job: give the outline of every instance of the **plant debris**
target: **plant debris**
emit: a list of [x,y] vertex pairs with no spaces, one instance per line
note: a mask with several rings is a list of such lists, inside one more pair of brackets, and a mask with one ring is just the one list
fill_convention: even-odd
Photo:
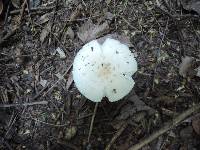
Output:
[[93,24],[92,20],[90,19],[84,23],[79,29],[77,33],[78,36],[80,40],[84,43],[88,42],[99,37],[109,29],[109,26],[107,22],[102,23],[104,24],[97,25]]
[[[200,132],[199,128],[200,90],[200,22],[199,18],[200,12],[200,0],[176,0],[137,1],[95,0],[91,1],[67,0],[60,1],[56,0],[0,0],[0,102],[0,150],[37,149],[73,149],[95,149],[117,150],[138,149],[199,149],[200,142],[199,138]],[[107,37],[115,39],[129,46],[138,63],[138,70],[132,77],[136,83],[130,94],[119,101],[111,104],[105,97],[102,102],[96,104],[90,101],[80,94],[73,82],[72,71],[72,66],[75,56],[85,43],[95,39],[100,43],[104,42]],[[94,92],[100,87],[96,86],[90,92]]]
[[200,135],[200,117],[197,117],[193,119],[192,122],[192,126],[195,132],[199,135]]
[[59,46],[56,50],[59,55],[60,58],[62,59],[66,58],[65,52],[64,52]]
[[194,11],[200,15],[200,1],[198,0],[181,0],[181,1],[183,8],[189,11]]
[[137,95],[133,95],[129,97],[128,100],[129,101],[133,103],[129,104],[131,103],[128,103],[125,105],[120,109],[120,114],[115,118],[118,120],[125,120],[131,117],[134,117],[135,114],[139,112],[143,112],[142,111],[150,115],[153,115],[156,111],[152,108],[148,106],[142,101],[139,99]]
[[17,8],[20,8],[21,3],[20,0],[11,0],[12,5]]
[[187,57],[182,58],[182,61],[179,68],[179,74],[184,77],[186,77],[188,73],[192,66],[192,61],[193,63],[194,58],[186,56]]
[[50,32],[52,24],[50,21],[44,28],[41,32],[40,36],[40,40],[42,44],[48,36]]

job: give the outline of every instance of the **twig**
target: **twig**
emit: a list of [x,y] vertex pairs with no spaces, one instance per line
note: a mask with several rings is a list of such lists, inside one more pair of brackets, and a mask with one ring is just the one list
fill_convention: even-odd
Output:
[[[156,62],[154,70],[154,74],[153,79],[152,88],[153,90],[155,86],[155,82],[153,81],[155,81],[155,77],[157,70],[158,64],[160,63],[159,60],[160,55],[162,46],[163,44],[164,39],[166,35],[166,32],[168,27],[169,17],[168,20],[167,20],[163,35],[162,36],[159,47],[156,54],[157,54],[156,58]],[[159,23],[158,24],[160,27]]]
[[27,107],[25,106],[39,105],[47,105],[48,103],[48,101],[40,101],[38,102],[34,102],[19,104],[2,104],[1,103],[0,108],[3,108],[14,107],[19,106],[23,106]]
[[[36,122],[37,122],[47,125],[57,127],[64,127],[69,125],[69,123],[65,124],[55,124],[44,122],[32,117],[29,118],[33,120]],[[27,119],[29,119],[28,117]]]
[[200,109],[200,104],[196,104],[198,105],[195,105],[179,115],[171,121],[167,122],[166,125],[165,125],[157,131],[152,134],[148,137],[145,138],[135,145],[134,145],[127,150],[138,150],[142,148],[144,146],[148,144],[160,136],[176,126],[184,120],[189,116],[193,114],[191,113],[194,113]]
[[11,4],[11,1],[9,1],[6,12],[4,22],[3,27],[5,27],[7,23],[9,13]]
[[116,140],[122,133],[124,131],[128,124],[126,121],[117,132],[112,138],[110,142],[106,147],[105,150],[110,150],[111,147]]
[[[55,8],[55,6],[51,6],[47,7],[48,6],[44,7],[45,6],[41,7],[31,8],[30,11],[49,11]],[[20,13],[21,9],[17,9],[19,10],[14,10],[9,13],[12,15]],[[29,9],[25,9],[26,13],[28,10]]]
[[21,111],[17,113],[16,114],[13,110],[13,113],[8,124],[8,128],[4,136],[4,137],[6,140],[14,124],[21,113],[23,111]]
[[20,27],[23,17],[23,13],[24,15],[25,8],[27,1],[28,0],[24,0],[23,5],[22,3],[22,8],[20,12],[19,25]]
[[65,72],[61,77],[61,78],[58,79],[55,84],[52,85],[42,97],[46,96],[60,81],[64,78],[64,75],[65,77],[67,73],[68,73],[72,66],[72,64],[70,64],[70,65]]
[[118,17],[120,17],[130,28],[135,30],[137,31],[140,30],[135,27],[127,20],[121,15],[118,15]]
[[94,121],[96,114],[98,106],[98,101],[95,105],[94,111],[90,125],[89,133],[88,138],[88,144],[90,141],[91,134],[93,129]]
[[[53,11],[53,17],[49,28],[50,32],[54,32],[55,27],[54,26],[57,13],[58,6],[59,2],[59,0],[56,0],[56,5],[55,3],[56,6]],[[52,40],[53,35],[51,34],[50,34],[48,42],[49,42],[49,46]]]

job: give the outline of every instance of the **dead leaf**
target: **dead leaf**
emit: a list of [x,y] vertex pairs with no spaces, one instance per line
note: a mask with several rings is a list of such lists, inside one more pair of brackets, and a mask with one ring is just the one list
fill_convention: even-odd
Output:
[[98,39],[97,39],[100,44],[104,44],[103,43],[107,38],[111,38],[117,40],[118,40],[122,43],[130,47],[133,47],[132,43],[130,42],[130,38],[128,36],[124,35],[120,35],[117,33],[111,33],[113,34],[108,34]]
[[49,13],[47,13],[41,16],[37,21],[38,24],[43,24],[49,21],[52,16],[53,16],[53,12]]
[[59,73],[56,73],[55,76],[60,80],[64,80],[65,83],[66,81],[63,75]]
[[114,17],[114,16],[115,15],[110,12],[106,11],[105,14],[106,19],[109,19],[107,20],[112,21]]
[[106,4],[109,5],[110,4],[112,0],[106,0]]
[[65,52],[63,50],[63,48],[62,50],[59,46],[56,50],[58,53],[61,59],[67,58],[66,57]]
[[190,69],[191,69],[192,63],[194,59],[194,58],[187,56],[183,58],[182,57],[182,61],[179,67],[179,74],[184,77],[186,77]]
[[139,98],[137,95],[132,95],[129,99],[128,97],[128,101],[130,101],[132,102],[125,105],[121,108],[120,113],[116,118],[118,120],[123,120],[127,119],[132,116],[138,112],[140,112],[144,111],[148,113],[150,115],[154,114],[155,112],[156,111],[152,108],[148,106],[141,100]]
[[195,132],[199,135],[200,135],[200,117],[198,117],[192,120],[192,126]]
[[81,13],[82,5],[80,4],[76,7],[75,11],[73,11],[69,18],[70,18],[70,21],[74,21],[80,14]]
[[199,77],[200,77],[200,66],[196,69],[197,73],[196,76]]
[[49,32],[51,28],[51,23],[49,22],[44,28],[42,31],[40,35],[40,40],[42,44],[46,38],[49,34]]
[[11,0],[12,4],[15,8],[20,8],[21,3],[20,0]]
[[198,0],[181,0],[181,3],[184,9],[190,11],[194,11],[200,15],[200,1]]
[[45,80],[41,79],[39,83],[41,83],[39,84],[43,86],[41,87],[45,87],[47,84],[47,80]]
[[0,16],[3,11],[3,4],[2,0],[0,0]]
[[84,43],[88,42],[96,38],[97,38],[104,33],[105,33],[105,31],[109,29],[109,26],[107,22],[102,23],[104,24],[98,25],[93,24],[92,20],[90,19],[82,25],[79,29],[78,33],[77,34],[80,40]]
[[69,39],[74,39],[74,35],[75,37],[74,32],[71,27],[68,27],[66,34],[67,35],[71,38]]

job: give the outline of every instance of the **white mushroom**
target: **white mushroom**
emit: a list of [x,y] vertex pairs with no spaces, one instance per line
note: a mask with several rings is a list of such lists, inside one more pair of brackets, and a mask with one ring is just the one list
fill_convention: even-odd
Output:
[[129,93],[133,87],[135,83],[133,79],[132,80],[132,76],[137,70],[137,63],[133,55],[127,46],[114,39],[107,38],[103,44],[99,44],[97,40],[94,40],[84,45],[80,51],[77,54],[74,60],[73,67],[73,78],[76,86],[81,93],[87,98],[95,102],[100,102],[103,97],[107,97],[111,102],[117,101],[121,99]]

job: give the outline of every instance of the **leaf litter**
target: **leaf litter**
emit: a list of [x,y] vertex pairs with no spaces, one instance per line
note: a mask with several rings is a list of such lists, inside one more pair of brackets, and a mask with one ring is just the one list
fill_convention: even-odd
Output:
[[78,36],[80,40],[84,43],[86,43],[90,41],[99,37],[109,29],[109,26],[107,22],[105,22],[99,25],[94,24],[91,19],[89,19],[80,27],[79,28],[79,29],[77,33]]
[[[128,97],[116,103],[110,103],[106,101],[101,102],[97,110],[90,142],[91,149],[104,149],[106,144],[108,144],[120,129],[121,125],[128,122],[128,125],[114,142],[111,149],[115,149],[124,148],[122,143],[125,143],[127,149],[141,141],[163,126],[165,122],[173,119],[175,115],[183,112],[199,102],[199,66],[198,61],[199,47],[198,38],[200,29],[198,25],[198,10],[192,6],[187,8],[173,1],[161,1],[157,8],[154,1],[146,1],[145,3],[141,1],[134,2],[130,1],[96,1],[62,1],[56,8],[56,1],[43,1],[37,0],[37,5],[31,7],[30,13],[26,7],[22,17],[23,22],[17,21],[16,16],[20,18],[20,8],[12,7],[6,21],[5,31],[1,25],[1,29],[2,36],[20,22],[22,27],[16,32],[7,37],[3,45],[1,45],[0,61],[1,65],[0,80],[0,99],[2,104],[6,104],[19,103],[19,105],[13,109],[4,109],[7,117],[0,116],[3,123],[5,119],[12,122],[8,127],[7,123],[1,125],[0,134],[4,135],[10,132],[9,137],[2,140],[7,143],[0,144],[0,149],[10,149],[6,146],[10,145],[14,149],[19,149],[25,146],[28,149],[39,149],[46,146],[44,143],[50,143],[48,148],[53,150],[53,146],[59,143],[61,148],[68,149],[72,145],[73,149],[83,149],[89,147],[87,142],[89,126],[93,112],[94,104],[84,98],[76,89],[73,83],[73,79],[70,69],[66,73],[66,68],[72,64],[74,56],[84,43],[97,38],[101,43],[107,36],[119,40],[135,50],[138,56],[139,72],[134,76],[136,83],[134,89],[136,94]],[[161,144],[163,147],[158,146],[158,149],[165,149],[173,147],[174,143],[180,147],[182,140],[187,140],[184,135],[180,140],[180,132],[189,129],[192,141],[187,141],[186,147],[190,144],[191,149],[196,148],[198,143],[196,136],[199,132],[198,120],[193,122],[184,122],[179,124],[170,131],[173,135],[165,134]],[[28,102],[30,105],[36,101],[41,101],[44,99],[49,101],[48,105],[27,106],[24,110],[24,105],[20,105],[20,103],[26,104]],[[156,62],[156,52],[160,47],[160,52],[166,54],[162,60]],[[45,43],[51,31],[56,34],[56,38],[52,36],[47,45]],[[155,141],[148,145],[149,149],[154,149],[155,143],[159,142],[156,138]],[[22,44],[22,50],[19,56],[17,47],[18,43]],[[187,1],[186,5],[197,4],[197,1]],[[32,26],[32,21],[37,23],[43,27],[36,27]],[[157,78],[159,82],[152,87],[152,82]],[[59,46],[62,50],[61,55],[56,50]],[[190,57],[194,59],[188,61],[185,57]],[[191,76],[192,71],[196,71],[195,76]],[[163,97],[169,97],[163,100],[157,100]],[[23,59],[23,64],[18,59],[18,58]],[[28,134],[18,134],[18,130],[22,133]],[[32,69],[27,69],[28,64]],[[57,55],[51,54],[51,50]],[[32,139],[31,143],[26,139]],[[61,139],[65,142],[60,144]],[[115,126],[111,125],[116,121]],[[179,60],[182,56],[184,60]],[[60,56],[65,58],[61,60]],[[195,133],[191,132],[193,129]]]
[[135,95],[132,95],[126,100],[130,103],[125,104],[120,110],[120,114],[115,118],[118,120],[125,120],[129,118],[135,116],[133,115],[139,112],[143,112],[142,111],[147,112],[147,114],[152,115],[156,112],[155,110],[147,105],[141,100],[140,100],[138,96],[134,94]]

